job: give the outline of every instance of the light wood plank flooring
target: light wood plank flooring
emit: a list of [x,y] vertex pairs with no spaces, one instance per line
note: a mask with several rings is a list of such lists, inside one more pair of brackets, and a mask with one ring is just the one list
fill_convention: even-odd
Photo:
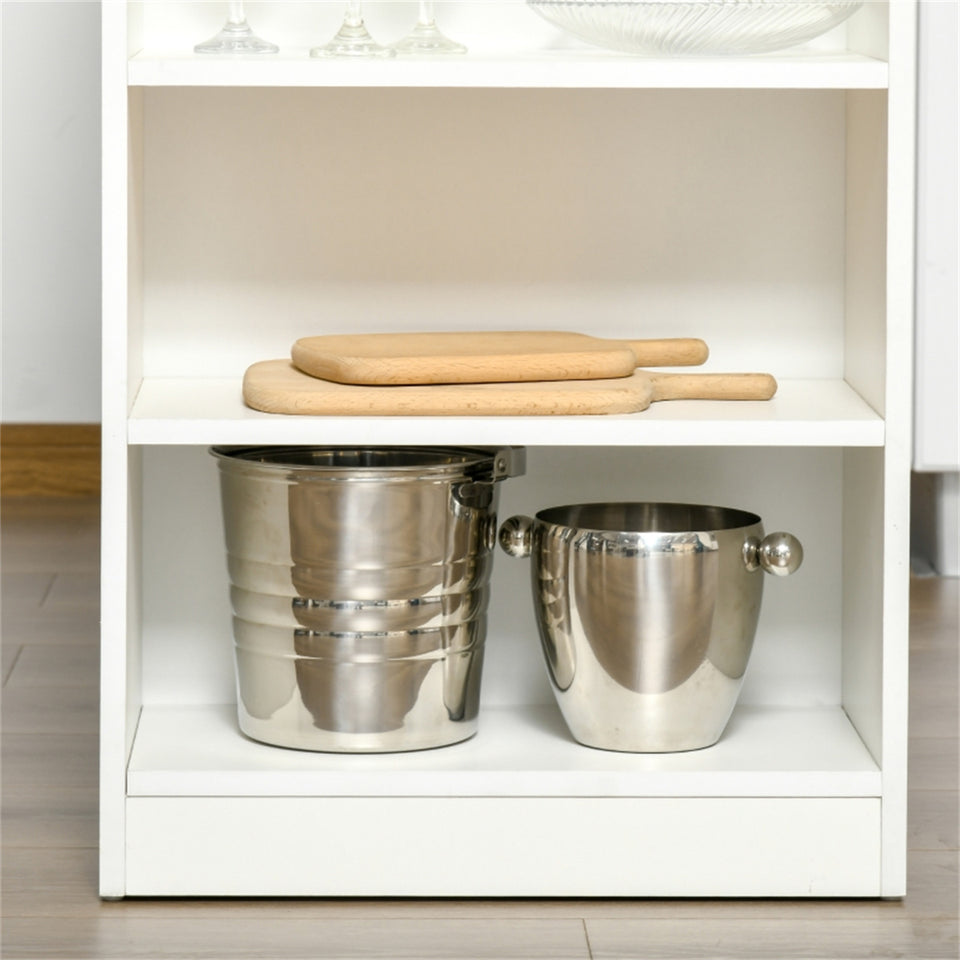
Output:
[[905,901],[433,900],[136,900],[105,904],[97,898],[97,836],[98,506],[93,500],[15,499],[2,502],[3,854],[2,958],[305,958],[550,958],[831,958],[902,957],[918,960],[958,957],[958,580],[917,578],[912,583],[909,893]]

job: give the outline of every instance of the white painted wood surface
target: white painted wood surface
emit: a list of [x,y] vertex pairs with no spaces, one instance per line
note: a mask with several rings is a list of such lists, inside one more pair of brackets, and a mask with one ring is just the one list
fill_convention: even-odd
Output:
[[105,8],[102,23],[102,341],[101,440],[102,448],[101,568],[100,819],[100,889],[103,896],[122,896],[125,890],[125,791],[126,763],[140,705],[139,672],[139,627],[133,600],[139,593],[131,564],[134,556],[129,549],[139,530],[137,503],[139,486],[133,456],[125,443],[128,406],[127,377],[138,377],[138,367],[128,351],[131,329],[137,330],[136,313],[128,318],[128,306],[137,300],[137,292],[128,286],[137,243],[129,228],[129,192],[137,176],[128,151],[137,138],[131,129],[124,75],[129,54],[126,13],[118,9],[111,15]]
[[886,429],[882,520],[884,559],[882,585],[883,634],[882,675],[883,743],[881,764],[884,774],[882,893],[886,896],[903,895],[906,879],[906,857],[907,795],[908,683],[910,476],[913,420],[913,352],[916,154],[915,149],[917,9],[907,3],[892,3],[890,9],[891,83],[888,97],[886,223],[886,290],[885,419]]
[[244,406],[239,379],[151,378],[142,382],[129,422],[129,441],[136,444],[297,442],[348,442],[360,432],[370,442],[417,442],[423,439],[425,419],[434,442],[457,443],[467,434],[473,442],[521,444],[605,445],[842,446],[882,446],[884,421],[843,380],[787,380],[779,383],[776,396],[768,402],[745,404],[699,401],[659,403],[638,414],[579,417],[533,417],[415,418],[403,417],[321,418],[265,414]]
[[801,57],[787,56],[758,59],[678,60],[637,60],[586,50],[541,53],[516,57],[473,57],[440,63],[418,60],[397,60],[367,63],[311,60],[305,48],[259,63],[202,57],[190,54],[164,55],[139,54],[130,61],[129,82],[135,86],[254,86],[277,87],[304,86],[358,87],[531,88],[721,88],[881,89],[887,86],[887,63],[857,54],[839,53]]
[[476,737],[453,748],[378,756],[335,755],[275,749],[238,735],[235,705],[148,706],[143,709],[129,766],[127,788],[129,796],[561,796],[580,797],[629,796],[850,797],[880,796],[880,772],[840,707],[798,709],[743,707],[737,711],[720,743],[706,752],[637,755],[583,748],[572,739],[554,705],[485,708]]
[[132,798],[127,801],[128,893],[132,895],[303,896],[684,896],[875,896],[879,895],[879,799],[654,798],[650,799],[503,798],[210,798]]
[[[712,352],[703,372],[770,371],[780,380],[803,379],[858,381],[846,373],[845,320],[854,304],[847,302],[846,119],[849,93],[833,90],[455,90],[164,87],[143,90],[143,280],[144,378],[237,378],[252,362],[286,356],[296,338],[324,333],[506,328],[578,330],[605,337],[701,336]],[[866,295],[882,286],[882,256],[872,257],[856,295],[863,339],[880,345],[866,362],[882,364],[883,299]],[[883,184],[872,138],[864,141],[864,173],[872,175],[862,207],[877,219]],[[884,93],[855,91],[883,102]],[[589,186],[571,191],[571,177]]]

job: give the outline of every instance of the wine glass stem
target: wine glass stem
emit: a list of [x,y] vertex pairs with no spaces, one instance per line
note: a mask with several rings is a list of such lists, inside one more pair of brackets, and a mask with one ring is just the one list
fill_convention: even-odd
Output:
[[434,4],[432,0],[420,0],[419,9],[419,20],[421,25],[426,26],[432,26],[435,22]]
[[244,7],[243,0],[230,0],[228,5],[229,9],[228,14],[228,22],[232,24],[242,24],[245,20]]
[[355,27],[362,25],[361,0],[347,0],[345,19],[348,26]]

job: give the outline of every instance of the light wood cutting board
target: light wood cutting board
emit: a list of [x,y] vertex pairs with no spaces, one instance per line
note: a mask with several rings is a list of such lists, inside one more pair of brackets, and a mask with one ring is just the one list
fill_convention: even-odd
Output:
[[247,369],[243,382],[243,397],[248,406],[265,412],[283,414],[343,416],[488,416],[567,415],[629,413],[645,410],[654,401],[676,399],[767,400],[776,393],[776,381],[768,374],[654,374],[639,369],[628,377],[600,380],[429,385],[369,386],[341,384],[316,378],[300,371],[287,360],[260,361]]
[[600,379],[629,376],[638,367],[703,364],[708,354],[707,344],[696,338],[678,338],[620,341],[599,339],[585,334],[550,331],[484,331],[474,332],[392,333],[330,335],[297,339],[290,355],[297,368],[314,376],[343,383],[375,385],[504,382]]

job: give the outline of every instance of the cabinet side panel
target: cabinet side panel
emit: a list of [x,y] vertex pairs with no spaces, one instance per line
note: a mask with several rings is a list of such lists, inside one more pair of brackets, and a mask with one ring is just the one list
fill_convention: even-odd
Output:
[[126,702],[125,706],[126,726],[125,759],[129,758],[135,736],[143,702],[142,658],[143,541],[143,451],[138,448],[127,448],[127,513],[126,530],[120,535],[126,539],[127,558],[127,574],[125,598],[126,612],[126,642],[124,651],[126,660]]
[[169,896],[687,896],[877,896],[879,876],[879,800],[867,798],[766,799],[748,798],[578,799],[560,798],[141,798],[129,800],[129,894]]
[[849,50],[880,59],[886,59],[888,54],[889,36],[889,4],[880,0],[870,0],[847,22],[847,42]]
[[125,4],[104,4],[102,10],[102,339],[101,603],[100,894],[120,897],[125,891],[124,839],[126,758],[133,733],[128,708],[140,699],[137,687],[128,688],[130,673],[128,666],[128,583],[130,554],[128,540],[128,461],[126,444],[127,390],[127,339],[128,281],[127,266],[129,130],[126,78],[127,28]]
[[917,5],[906,2],[891,5],[887,274],[886,421],[884,525],[885,539],[883,598],[884,642],[883,709],[883,895],[894,896],[904,894],[906,874],[908,689],[910,474],[912,456],[913,338],[915,252],[916,122],[916,73]]
[[[126,322],[122,335],[126,342],[125,396],[127,414],[132,409],[143,378],[143,287],[144,261],[143,251],[144,219],[143,146],[143,90],[130,87],[128,97],[127,221],[126,243],[127,305]],[[112,265],[114,269],[123,269],[122,263]]]
[[[124,5],[126,9],[126,51],[128,57],[132,57],[143,48],[145,40],[145,14],[146,4],[137,0],[129,0]],[[158,4],[151,4],[152,7]]]
[[882,612],[884,535],[883,526],[883,451],[871,449],[849,449],[844,452],[843,491],[843,529],[842,702],[845,709],[874,758],[879,764],[882,753],[883,616]]
[[845,378],[881,416],[885,411],[886,299],[885,271],[887,232],[886,216],[887,144],[886,128],[887,112],[885,93],[875,91],[853,91],[847,93],[847,154],[846,229]]

